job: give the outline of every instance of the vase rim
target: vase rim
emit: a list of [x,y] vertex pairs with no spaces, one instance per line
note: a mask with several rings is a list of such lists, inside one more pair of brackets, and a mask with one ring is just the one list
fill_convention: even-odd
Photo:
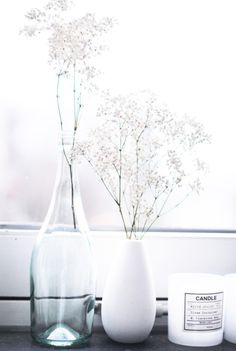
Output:
[[139,244],[140,242],[140,244],[144,241],[142,239],[138,239],[132,238],[130,239],[126,238],[122,241],[124,242],[135,243]]

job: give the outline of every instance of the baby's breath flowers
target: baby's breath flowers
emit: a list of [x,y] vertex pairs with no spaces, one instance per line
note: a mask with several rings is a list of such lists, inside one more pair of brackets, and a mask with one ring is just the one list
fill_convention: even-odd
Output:
[[[74,214],[73,197],[73,180],[72,167],[73,159],[71,158],[80,120],[82,103],[82,96],[85,91],[95,88],[94,79],[99,72],[94,64],[94,58],[102,53],[105,48],[102,42],[103,35],[109,32],[116,22],[114,18],[107,17],[97,20],[94,14],[88,13],[79,18],[74,18],[74,14],[70,13],[74,6],[72,0],[50,0],[41,8],[33,8],[25,15],[27,23],[21,32],[28,37],[32,37],[45,34],[48,40],[49,58],[49,62],[55,71],[57,76],[57,90],[56,95],[58,112],[60,124],[63,149],[66,160],[70,169],[71,181],[72,205],[73,219],[75,218]],[[64,116],[61,106],[60,97],[62,79],[71,79],[71,91],[73,98],[72,134],[73,136],[72,149],[68,151],[65,147],[65,141],[63,136],[65,131],[65,123],[69,116]],[[76,226],[74,220],[74,227]]]
[[177,206],[193,191],[199,192],[201,185],[200,177],[205,172],[206,166],[197,156],[197,149],[200,144],[209,142],[209,136],[205,133],[202,125],[191,118],[187,117],[179,119],[165,107],[160,104],[156,96],[149,92],[142,92],[138,94],[111,96],[107,93],[97,113],[99,122],[86,143],[76,143],[75,156],[83,155],[95,171],[119,209],[127,239],[135,238],[140,239],[152,226],[160,216]]
[[49,62],[54,68],[58,75],[69,74],[74,75],[75,70],[78,74],[78,79],[87,86],[91,79],[96,75],[97,71],[93,63],[92,59],[96,56],[100,55],[105,48],[101,40],[104,34],[108,32],[115,24],[115,19],[110,17],[104,17],[98,21],[93,13],[86,13],[82,18],[73,18],[71,14],[68,17],[68,12],[74,6],[71,0],[51,0],[41,9],[35,8],[31,9],[25,16],[28,22],[23,29],[22,33],[29,37],[35,36],[46,32],[48,36]]

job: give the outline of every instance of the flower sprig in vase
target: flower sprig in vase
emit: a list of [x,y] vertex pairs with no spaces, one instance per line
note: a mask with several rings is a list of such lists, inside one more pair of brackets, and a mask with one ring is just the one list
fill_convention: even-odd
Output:
[[202,188],[201,179],[207,168],[205,163],[198,156],[198,150],[201,144],[209,143],[210,138],[201,124],[192,118],[186,116],[179,118],[160,102],[155,94],[151,92],[144,91],[136,94],[112,96],[109,93],[105,94],[103,102],[99,108],[97,115],[98,125],[91,132],[90,138],[84,143],[77,142],[75,153],[84,156],[94,170],[118,208],[125,232],[128,239],[134,238],[141,239],[145,233],[149,231],[159,218],[181,204],[192,192],[199,192]]
[[[98,21],[93,14],[89,13],[80,18],[69,17],[72,4],[70,0],[50,0],[42,9],[34,8],[26,14],[27,24],[21,32],[29,37],[33,37],[41,34],[47,36],[49,52],[49,62],[56,74],[56,99],[61,135],[60,139],[61,153],[61,159],[54,191],[47,215],[38,236],[31,258],[31,332],[33,339],[42,344],[63,347],[70,347],[87,342],[92,332],[92,328],[95,300],[95,284],[93,263],[88,235],[88,229],[79,192],[78,177],[76,173],[76,161],[73,157],[75,142],[78,137],[83,101],[86,91],[94,89],[94,79],[99,72],[94,65],[94,58],[102,53],[104,48],[101,39],[114,25],[114,19],[105,17]],[[62,104],[61,93],[69,88],[72,102],[71,115],[69,115]]]
[[76,143],[75,156],[83,155],[95,171],[118,208],[127,240],[123,240],[121,247],[116,258],[111,266],[104,288],[102,306],[102,319],[104,328],[109,337],[116,341],[124,343],[136,343],[144,341],[151,331],[155,321],[156,311],[156,299],[157,293],[152,276],[152,266],[149,261],[142,238],[162,215],[179,205],[194,191],[198,191],[202,188],[200,179],[206,168],[205,163],[197,157],[198,146],[209,142],[209,135],[205,133],[202,125],[190,117],[178,118],[159,102],[156,95],[150,92],[141,92],[136,94],[112,96],[108,93],[104,95],[104,100],[98,111],[98,125],[93,130],[87,143]]

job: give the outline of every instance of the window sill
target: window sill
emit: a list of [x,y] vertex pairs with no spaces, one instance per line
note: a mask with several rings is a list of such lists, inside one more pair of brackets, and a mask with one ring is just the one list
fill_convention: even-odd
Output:
[[[196,272],[221,274],[236,273],[236,257],[235,253],[236,237],[235,233],[207,233],[185,232],[161,232],[157,233],[151,232],[144,238],[152,267],[154,280],[156,288],[156,298],[161,299],[167,297],[167,281],[168,275],[178,272]],[[0,282],[0,326],[9,325],[29,325],[29,298],[30,294],[29,281],[29,266],[30,258],[37,232],[36,230],[20,230],[3,228],[0,232]],[[104,285],[108,271],[119,244],[124,237],[124,233],[99,231],[91,233],[94,249],[93,251],[96,264],[97,276],[97,283],[96,296],[100,299],[103,295]]]

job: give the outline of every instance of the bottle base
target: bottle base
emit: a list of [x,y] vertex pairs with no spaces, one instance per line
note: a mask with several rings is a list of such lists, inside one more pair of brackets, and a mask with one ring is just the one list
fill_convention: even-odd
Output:
[[90,338],[91,334],[87,334],[83,335],[78,332],[74,330],[66,324],[61,323],[51,326],[50,328],[43,332],[36,334],[33,332],[31,332],[31,335],[34,341],[42,345],[62,348],[75,347],[88,343]]

